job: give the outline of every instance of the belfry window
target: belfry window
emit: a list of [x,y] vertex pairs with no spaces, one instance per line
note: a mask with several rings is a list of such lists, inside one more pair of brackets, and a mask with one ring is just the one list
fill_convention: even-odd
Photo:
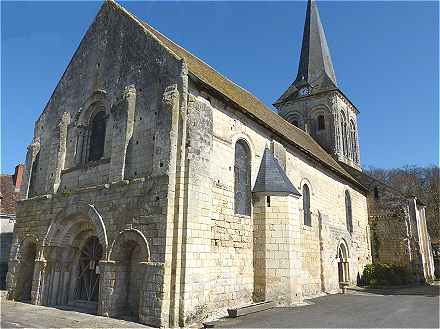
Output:
[[105,137],[106,129],[106,116],[104,111],[100,111],[94,116],[91,122],[90,127],[91,127],[90,134],[89,150],[88,161],[95,161],[101,159],[104,154]]
[[354,161],[358,161],[357,146],[356,129],[353,121],[350,121],[350,136],[352,152],[352,158]]
[[346,156],[348,156],[348,150],[347,131],[347,125],[345,115],[342,111],[341,114],[341,132],[342,138],[343,154]]
[[251,159],[250,150],[246,142],[242,140],[238,140],[235,146],[235,153],[234,176],[234,214],[245,215],[250,216],[251,212]]
[[325,119],[324,115],[320,115],[317,117],[317,121],[318,125],[317,124],[318,131],[325,130]]
[[345,200],[346,218],[346,223],[347,229],[351,234],[353,231],[352,214],[352,210],[351,197],[349,192],[347,190],[345,193]]
[[309,187],[305,184],[304,183],[302,191],[303,201],[303,211],[304,221],[304,225],[311,226],[312,226],[311,220],[310,201],[310,191]]

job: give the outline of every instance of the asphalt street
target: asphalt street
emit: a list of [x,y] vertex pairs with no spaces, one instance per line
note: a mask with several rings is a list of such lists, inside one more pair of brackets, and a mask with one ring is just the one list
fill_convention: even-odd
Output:
[[391,290],[350,291],[347,295],[330,295],[309,300],[314,304],[306,306],[293,308],[277,308],[232,319],[224,319],[216,323],[214,327],[254,328],[258,327],[275,328],[369,328],[439,328],[439,286],[425,286],[421,287]]
[[[291,308],[277,308],[247,315],[235,319],[225,318],[213,323],[216,329],[229,327],[240,328],[337,328],[439,328],[439,286],[423,286],[411,288],[398,289],[351,291],[345,295],[330,295],[309,300],[311,305]],[[50,307],[35,306],[30,304],[8,301],[2,298],[1,305],[1,328],[14,328],[33,327],[46,328],[50,327],[95,328],[126,328],[147,327],[136,323],[86,314],[73,311],[68,311]]]

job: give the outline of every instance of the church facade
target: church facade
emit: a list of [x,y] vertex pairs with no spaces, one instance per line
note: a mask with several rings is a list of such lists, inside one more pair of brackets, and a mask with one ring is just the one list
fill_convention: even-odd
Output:
[[25,174],[21,191],[7,280],[9,298],[45,305],[68,305],[106,316],[128,318],[154,326],[187,325],[222,313],[228,308],[254,302],[271,300],[281,305],[299,305],[307,297],[340,292],[340,284],[356,283],[365,265],[372,262],[368,208],[369,190],[349,173],[351,169],[361,172],[357,120],[358,110],[338,88],[327,44],[315,2],[309,0],[297,79],[275,103],[279,116],[252,95],[112,1],[106,1],[79,46],[43,112],[35,124],[34,138],[27,151]]

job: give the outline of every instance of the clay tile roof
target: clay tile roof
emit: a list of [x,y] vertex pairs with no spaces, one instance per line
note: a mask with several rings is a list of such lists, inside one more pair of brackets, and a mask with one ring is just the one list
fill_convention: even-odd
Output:
[[285,140],[291,145],[296,147],[342,177],[356,185],[363,190],[367,190],[358,182],[328,153],[310,136],[302,130],[296,127],[285,120],[275,113],[252,94],[228,79],[215,70],[210,66],[144,22],[113,1],[108,1],[114,8],[130,18],[139,25],[156,38],[167,48],[173,53],[185,61],[188,67],[189,72],[193,74],[203,84],[221,94],[227,99],[233,103],[245,113],[257,119],[260,123]]
[[15,188],[12,175],[0,175],[0,215],[15,215],[16,211],[16,202],[18,199],[18,194],[15,190]]

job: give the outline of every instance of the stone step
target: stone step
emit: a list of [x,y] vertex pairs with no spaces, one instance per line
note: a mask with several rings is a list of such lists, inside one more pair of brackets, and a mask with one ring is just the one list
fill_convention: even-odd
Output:
[[276,302],[274,301],[265,301],[263,302],[255,303],[242,306],[235,308],[227,309],[229,317],[235,318],[236,317],[248,314],[262,311],[276,307]]

